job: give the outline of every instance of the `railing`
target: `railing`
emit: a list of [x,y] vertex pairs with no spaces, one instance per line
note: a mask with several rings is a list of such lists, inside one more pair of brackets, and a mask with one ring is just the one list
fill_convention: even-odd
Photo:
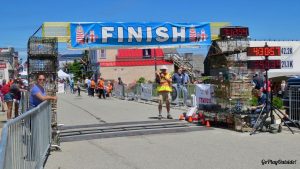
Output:
[[29,106],[29,101],[28,103],[29,99],[28,93],[26,90],[25,92],[21,92],[21,98],[19,104],[19,114],[22,114],[27,111]]
[[[151,84],[129,84],[125,86],[116,84],[114,85],[113,96],[122,99],[134,100],[139,101],[137,100],[153,101],[157,101],[158,99],[157,89],[157,85],[155,82],[154,84],[150,83]],[[192,95],[195,95],[196,91],[195,92],[196,89],[194,84],[191,84],[183,86],[179,86],[176,84],[172,84],[173,91],[171,94],[172,100],[171,98],[171,103],[178,106],[181,105],[193,105],[193,100]]]
[[6,123],[2,131],[2,134],[0,148],[0,169],[35,169],[42,168],[44,164],[45,160],[51,144],[51,105],[49,101],[45,101],[37,107],[30,110],[24,113],[16,118],[11,120]]
[[183,58],[182,58],[176,54],[174,54],[173,56],[172,54],[172,59],[174,64],[175,64],[179,67],[184,67],[188,68],[186,69],[188,73],[191,77],[195,77],[194,76],[193,70],[192,72],[193,67],[190,63],[183,60]]
[[290,118],[294,121],[296,121],[300,122],[300,86],[298,85],[291,85],[290,87],[289,85],[288,95],[288,99],[289,103],[288,108],[289,106],[289,114]]

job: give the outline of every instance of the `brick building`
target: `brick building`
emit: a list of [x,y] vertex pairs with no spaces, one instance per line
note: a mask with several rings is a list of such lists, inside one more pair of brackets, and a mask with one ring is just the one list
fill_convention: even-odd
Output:
[[121,77],[124,83],[130,83],[134,82],[140,78],[140,77],[144,77],[147,81],[149,80],[153,81],[155,73],[155,62],[158,70],[162,65],[166,65],[169,69],[168,72],[174,72],[174,67],[173,63],[164,59],[164,51],[161,49],[101,49],[99,50],[91,50],[89,53],[91,60],[91,62],[96,61],[100,65],[99,69],[102,77],[108,80],[115,80],[119,77]]

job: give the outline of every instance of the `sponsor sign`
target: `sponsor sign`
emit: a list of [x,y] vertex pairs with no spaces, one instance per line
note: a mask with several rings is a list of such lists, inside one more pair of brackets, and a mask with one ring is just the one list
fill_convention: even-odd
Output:
[[0,69],[5,69],[6,67],[6,63],[0,63]]
[[65,92],[64,89],[64,83],[58,83],[58,93],[64,93]]
[[196,87],[196,94],[197,104],[209,104],[213,103],[212,96],[214,90],[213,89],[211,84],[197,84]]
[[152,96],[153,86],[152,84],[141,84],[141,99],[147,100],[151,100]]

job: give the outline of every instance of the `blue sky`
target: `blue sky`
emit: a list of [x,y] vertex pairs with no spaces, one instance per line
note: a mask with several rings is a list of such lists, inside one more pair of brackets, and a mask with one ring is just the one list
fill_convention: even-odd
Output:
[[229,22],[233,25],[242,26],[249,26],[251,38],[263,40],[265,39],[288,40],[300,40],[300,1],[292,0],[253,0],[249,1],[235,0],[215,0],[211,1],[193,0],[119,0],[58,0],[1,0],[0,9],[0,47],[15,47],[23,58],[26,54],[26,46],[28,38],[45,22],[118,22],[116,21],[125,22],[167,22]]

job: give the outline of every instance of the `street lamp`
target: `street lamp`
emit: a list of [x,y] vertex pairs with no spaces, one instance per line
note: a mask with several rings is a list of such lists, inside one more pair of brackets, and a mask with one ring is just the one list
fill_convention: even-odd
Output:
[[155,70],[156,73],[157,69],[157,61],[156,63],[157,58],[156,53],[156,49],[154,49],[154,58]]

